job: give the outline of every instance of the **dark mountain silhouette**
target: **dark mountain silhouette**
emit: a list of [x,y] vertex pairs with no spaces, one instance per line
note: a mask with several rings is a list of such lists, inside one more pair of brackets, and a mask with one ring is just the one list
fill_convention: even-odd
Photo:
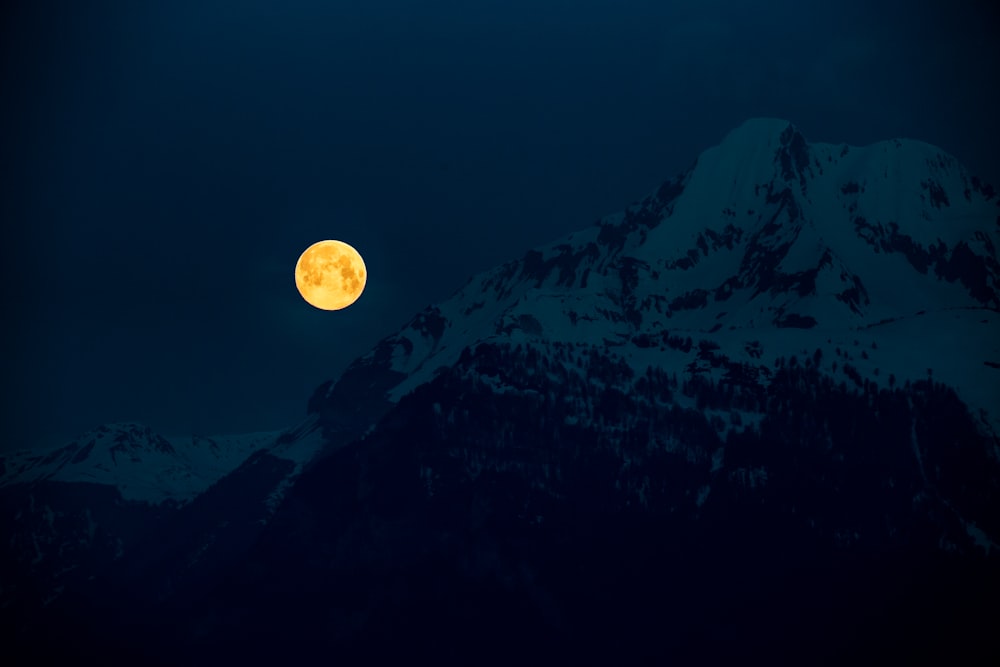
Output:
[[46,456],[21,455],[3,460],[4,612],[17,644],[55,653],[89,653],[102,661],[354,663],[414,659],[451,663],[619,664],[745,660],[801,664],[979,658],[991,652],[1000,582],[1000,418],[998,397],[1000,273],[996,252],[1000,207],[996,193],[939,150],[916,141],[890,141],[863,148],[810,143],[786,121],[750,120],[643,201],[590,227],[472,279],[449,300],[428,308],[312,395],[304,423],[281,433],[218,442],[168,439],[121,424]]

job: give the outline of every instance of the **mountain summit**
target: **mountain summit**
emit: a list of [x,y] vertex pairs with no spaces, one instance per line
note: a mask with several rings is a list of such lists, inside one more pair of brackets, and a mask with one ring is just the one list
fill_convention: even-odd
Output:
[[863,147],[811,143],[789,122],[758,118],[740,126],[686,170],[622,212],[473,278],[450,298],[426,309],[313,394],[303,423],[280,434],[232,442],[198,480],[148,468],[202,460],[176,445],[126,424],[111,430],[137,451],[136,474],[157,484],[157,496],[128,497],[124,468],[85,463],[118,447],[77,443],[51,456],[17,460],[0,487],[9,539],[3,608],[23,644],[56,634],[104,662],[159,659],[176,664],[240,661],[394,660],[414,655],[447,663],[631,664],[652,661],[760,659],[801,664],[993,652],[989,607],[1000,590],[1000,335],[1000,198],[940,149],[900,139]]
[[[697,355],[688,351],[671,358],[670,338],[698,337],[722,346],[728,357],[770,368],[795,339],[811,354],[818,348],[838,357],[837,348],[866,347],[864,356],[839,365],[839,375],[849,377],[852,367],[875,383],[924,379],[930,368],[987,419],[993,433],[1000,433],[1000,396],[995,375],[1000,353],[995,334],[1000,303],[1000,267],[996,255],[1000,202],[993,188],[965,172],[954,158],[927,144],[906,140],[885,141],[865,148],[810,143],[787,121],[754,118],[730,133],[720,145],[704,152],[692,167],[626,210],[474,278],[453,297],[418,314],[406,327],[353,364],[340,380],[312,399],[311,408],[322,413],[335,441],[351,438],[368,426],[368,409],[388,407],[480,342],[599,344],[641,373],[648,365],[679,368]],[[358,392],[364,393],[361,423],[337,439],[338,429],[354,422]],[[869,349],[878,339],[890,342],[880,350]]]

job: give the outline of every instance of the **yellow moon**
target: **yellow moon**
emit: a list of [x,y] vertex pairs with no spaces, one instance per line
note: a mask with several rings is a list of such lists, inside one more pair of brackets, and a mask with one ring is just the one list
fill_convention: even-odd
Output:
[[359,298],[365,287],[367,276],[365,263],[357,250],[348,244],[337,240],[324,240],[311,245],[300,256],[295,267],[295,280],[297,288],[304,300],[316,308],[324,310],[339,310],[351,305]]

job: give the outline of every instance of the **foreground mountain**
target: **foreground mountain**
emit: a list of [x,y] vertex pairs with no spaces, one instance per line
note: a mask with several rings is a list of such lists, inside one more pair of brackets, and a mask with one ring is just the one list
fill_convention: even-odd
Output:
[[[417,656],[470,665],[506,661],[590,664],[756,658],[809,663],[990,651],[1000,543],[1000,265],[997,260],[1000,198],[940,150],[916,141],[891,141],[863,148],[809,143],[787,122],[763,119],[747,122],[655,193],[621,213],[483,274],[382,342],[309,400],[310,421],[264,445],[228,450],[251,453],[238,465],[190,473],[215,482],[204,491],[160,465],[142,466],[144,478],[176,485],[134,506],[145,526],[122,555],[93,550],[63,594],[51,599],[54,574],[40,575],[29,547],[39,520],[24,521],[40,483],[59,494],[79,482],[21,464],[3,490],[22,542],[10,551],[21,581],[35,582],[40,590],[16,598],[28,622],[23,637],[62,632],[106,662],[128,647],[173,665],[241,661],[348,662]],[[96,483],[115,508],[123,505],[126,481],[108,476]],[[97,503],[89,490],[74,501],[80,512]],[[158,447],[157,461],[176,460]]]

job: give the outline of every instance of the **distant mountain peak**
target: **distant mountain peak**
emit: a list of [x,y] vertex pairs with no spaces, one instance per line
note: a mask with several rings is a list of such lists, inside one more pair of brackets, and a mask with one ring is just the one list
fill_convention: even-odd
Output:
[[166,437],[152,430],[149,426],[132,422],[105,424],[85,433],[68,444],[48,451],[27,450],[0,457],[0,486],[22,485],[46,481],[111,485],[116,488],[124,499],[157,503],[165,501],[186,502],[195,497],[220,478],[231,471],[251,454],[276,438],[277,433],[255,433],[232,436],[214,436]]

